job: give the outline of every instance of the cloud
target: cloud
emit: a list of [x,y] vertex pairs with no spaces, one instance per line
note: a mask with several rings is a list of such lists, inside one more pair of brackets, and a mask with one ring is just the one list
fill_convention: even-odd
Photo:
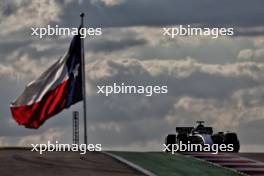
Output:
[[41,2],[37,1],[27,0],[21,1],[23,0],[15,0],[11,1],[1,1],[1,3],[0,8],[1,6],[0,20],[3,22],[0,24],[1,30],[2,28],[0,35],[5,35],[9,33],[11,33],[24,28],[28,28],[30,31],[30,27],[37,26],[43,26],[48,24],[51,22],[57,22],[59,21],[59,17],[62,13],[62,9],[60,5],[57,1],[47,0],[42,0]]
[[251,40],[252,44],[250,50],[249,48],[240,50],[238,54],[238,59],[243,60],[260,61],[260,62],[263,61],[264,57],[264,38],[262,37],[256,37]]
[[91,0],[92,3],[96,5],[96,4],[101,3],[102,3],[107,6],[114,6],[119,5],[125,2],[125,0]]
[[[225,130],[230,131],[239,129],[241,124],[246,124],[250,122],[254,122],[259,120],[263,120],[262,114],[263,112],[263,101],[258,98],[254,95],[248,95],[248,91],[252,91],[252,89],[245,90],[239,90],[234,93],[230,98],[222,101],[215,99],[209,99],[189,97],[183,97],[178,100],[174,105],[174,109],[169,113],[171,114],[165,118],[170,123],[176,123],[185,124],[189,124],[193,121],[198,120],[203,120],[212,125],[219,130]],[[257,93],[257,95],[263,95],[263,91]],[[263,87],[260,88],[263,89]]]
[[95,38],[94,37],[87,39],[85,44],[86,52],[86,57],[88,61],[101,60],[107,58],[134,58],[142,60],[149,60],[153,59],[162,60],[173,59],[178,60],[184,58],[194,58],[200,62],[215,64],[223,64],[237,62],[237,58],[238,52],[247,46],[249,47],[254,43],[246,38],[240,37],[235,38],[221,37],[213,41],[210,37],[193,36],[185,37],[179,37],[172,39],[162,35],[162,28],[158,27],[124,27],[122,28],[109,28],[103,29],[103,35]]
[[252,37],[257,36],[263,36],[264,33],[263,32],[264,29],[263,24],[259,26],[254,27],[256,26],[253,25],[252,27],[251,25],[247,26],[246,27],[242,25],[243,26],[237,26],[235,29],[234,36],[248,36]]
[[[179,79],[183,79],[188,80],[194,76],[198,77],[207,75],[215,78],[219,77],[233,79],[239,79],[241,76],[245,79],[249,78],[253,81],[260,81],[264,79],[261,74],[264,70],[264,65],[258,63],[252,62],[248,62],[229,64],[224,65],[199,63],[193,59],[189,59],[175,60],[174,59],[162,60],[155,59],[151,60],[141,60],[129,58],[120,59],[116,59],[108,58],[110,59],[99,60],[90,64],[87,70],[89,70],[88,74],[90,77],[90,79],[99,79],[98,75],[102,77],[102,80],[108,79],[109,80],[119,80],[119,82],[123,80],[130,79],[134,81],[138,81],[147,80],[152,81],[152,78],[159,78],[160,80],[164,77],[172,77],[176,82]],[[118,77],[121,76],[123,77],[119,79],[113,79],[113,77]],[[124,76],[125,75],[131,75],[129,76]]]
[[182,97],[174,104],[174,108],[166,118],[167,123],[180,125],[178,126],[189,124],[193,124],[198,120],[202,120],[206,122],[208,124],[213,125],[215,129],[220,130],[230,129],[234,130],[237,125],[238,124],[240,119],[236,116],[237,112],[237,109],[233,104],[231,108],[230,105],[232,103],[218,101],[214,99],[207,99],[187,97]]
[[[68,26],[79,25],[71,22],[78,18],[79,13],[68,13],[69,11],[76,12],[82,11],[90,14],[85,18],[88,26],[95,27],[116,27],[139,26],[168,26],[184,24],[190,24],[213,27],[235,27],[236,35],[241,36],[246,36],[263,35],[262,29],[264,25],[263,21],[263,1],[259,0],[253,2],[245,0],[233,0],[232,2],[225,0],[218,4],[204,0],[200,1],[199,3],[194,0],[166,0],[161,2],[157,0],[151,1],[151,3],[147,0],[137,0],[133,1],[119,0],[109,0],[75,1],[67,0],[57,1],[45,0],[38,2],[30,0],[23,1],[19,0],[12,1],[1,1],[1,7],[0,20],[2,21],[1,28],[6,30],[1,30],[2,38],[5,34],[25,29],[29,32],[31,26],[44,26],[51,23],[59,23],[63,26]],[[162,15],[153,12],[158,12],[163,11]],[[233,9],[237,9],[235,12]]]
[[[192,24],[197,24],[201,26],[217,27],[221,26],[223,27],[230,26],[238,28],[237,33],[239,35],[249,35],[253,33],[260,35],[264,34],[260,31],[255,29],[259,27],[263,27],[263,1],[259,0],[253,2],[245,0],[235,0],[231,2],[227,0],[224,0],[219,3],[212,2],[204,0],[198,2],[194,0],[168,0],[162,1],[154,0],[150,2],[149,0],[136,0],[132,1],[114,0],[95,0],[91,1],[83,1],[82,5],[88,8],[83,8],[85,12],[89,12],[89,16],[87,16],[87,22],[92,26],[116,27],[133,26],[164,26],[169,25]],[[65,18],[72,19],[74,18],[73,14],[68,14],[64,13]],[[70,4],[68,8],[80,9],[80,6]],[[155,13],[163,11],[162,15]],[[235,11],[232,9],[238,9]],[[242,29],[246,27],[246,30]]]
[[238,55],[238,58],[244,60],[253,60],[262,61],[264,58],[264,48],[260,48],[262,49],[254,49],[256,50],[249,49],[245,49],[240,51]]
[[48,140],[49,141],[52,143],[55,143],[55,141],[59,141],[59,139],[61,139],[65,133],[65,131],[63,129],[51,128],[45,132],[41,134],[36,135],[32,135],[21,137],[23,138],[19,140],[17,144],[19,146],[29,146],[31,144],[46,144]]
[[238,58],[241,59],[251,59],[252,58],[254,54],[252,50],[250,49],[243,49],[245,50],[241,50],[238,55]]
[[32,59],[30,55],[19,51],[15,51],[8,56],[6,57],[6,61],[1,64],[0,62],[0,66],[1,70],[0,72],[0,76],[3,77],[8,77],[12,79],[15,79],[19,77],[19,79],[29,78],[33,79],[37,77],[39,75],[51,65],[54,61],[50,58],[43,57],[36,59]]
[[6,137],[0,137],[0,147],[8,146],[9,145],[8,140]]

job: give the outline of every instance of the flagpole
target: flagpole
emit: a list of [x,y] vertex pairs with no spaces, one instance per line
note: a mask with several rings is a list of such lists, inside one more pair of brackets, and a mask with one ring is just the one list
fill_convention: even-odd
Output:
[[[86,116],[87,118],[86,105],[86,84],[85,79],[86,81],[85,76],[85,65],[84,48],[84,38],[81,38],[81,53],[82,69],[82,87],[83,103],[83,108],[84,124],[84,144],[88,145],[87,130],[87,123]],[[84,13],[82,13],[80,14],[81,20],[81,27],[83,27],[83,23]]]

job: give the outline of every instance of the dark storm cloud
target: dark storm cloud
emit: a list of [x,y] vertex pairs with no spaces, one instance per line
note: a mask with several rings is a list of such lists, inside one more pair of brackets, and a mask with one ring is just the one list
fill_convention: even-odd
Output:
[[122,50],[125,50],[131,47],[139,46],[147,44],[147,40],[143,39],[123,38],[125,39],[115,40],[116,39],[108,40],[97,40],[94,42],[90,42],[89,45],[90,46],[89,49],[90,50],[94,52],[110,52]]
[[22,41],[7,41],[3,42],[0,42],[0,56],[2,53],[2,55],[6,54],[5,55],[8,53],[10,53],[25,45],[28,42]]
[[[236,91],[258,86],[263,83],[258,82],[252,77],[241,74],[237,75],[228,74],[224,74],[224,66],[221,74],[213,74],[203,69],[193,72],[188,76],[180,78],[165,71],[161,72],[157,75],[153,76],[143,65],[128,61],[123,64],[117,63],[114,61],[109,61],[106,63],[98,63],[98,67],[90,68],[89,73],[96,71],[100,72],[101,68],[108,70],[110,66],[110,72],[116,73],[106,77],[104,76],[89,80],[89,85],[94,87],[94,93],[96,90],[95,85],[113,85],[113,83],[121,84],[123,82],[127,85],[168,85],[169,94],[159,95],[154,95],[150,98],[143,95],[125,95],[119,94],[107,96],[97,94],[91,95],[87,98],[88,102],[87,106],[89,114],[89,122],[90,126],[94,126],[94,130],[89,132],[93,141],[102,143],[106,146],[126,145],[137,144],[156,140],[162,142],[165,135],[173,131],[176,125],[183,122],[191,124],[200,118],[205,119],[210,126],[218,119],[218,115],[224,113],[224,104],[229,104],[226,108],[226,113],[232,116],[235,114],[233,121],[244,121],[238,118],[237,113],[231,114],[237,111],[228,106],[236,106],[231,97]],[[201,104],[203,111],[186,109],[177,108],[174,112],[175,103],[185,96],[190,97],[190,100],[195,99],[202,100],[193,105]],[[211,103],[205,100],[215,100],[217,103],[209,107],[206,103]],[[169,116],[173,118],[175,123],[169,123],[165,118]],[[246,136],[246,138],[255,133],[248,134],[248,136],[241,132],[241,136]],[[223,117],[223,120],[229,121],[228,117]],[[171,69],[180,74],[176,69]],[[249,128],[253,129],[254,124]],[[185,72],[189,69],[185,67]],[[191,104],[189,108],[193,108]],[[99,126],[103,123],[103,127]],[[111,138],[106,137],[111,135]]]
[[[187,95],[198,98],[211,98],[220,99],[218,100],[224,99],[232,95],[236,90],[240,89],[249,88],[253,86],[257,86],[262,84],[258,82],[247,76],[231,76],[229,77],[221,75],[211,74],[200,72],[194,72],[191,76],[183,79],[176,79],[172,77],[167,77],[163,76],[159,79],[157,80],[163,80],[167,78],[168,82],[166,83],[172,91],[171,93],[175,96],[183,95]],[[188,89],[185,88],[188,87]]]
[[[113,27],[136,26],[142,25],[145,26],[158,26],[186,24],[195,24],[203,26],[218,27],[225,27],[230,26],[238,28],[249,28],[261,26],[264,26],[264,0],[231,0],[233,1],[225,0],[218,1],[204,0],[197,1],[195,0],[166,0],[162,1],[156,0],[144,0],[124,1],[123,3],[111,6],[105,4],[98,0],[98,1],[92,3],[91,1],[83,1],[80,3],[75,1],[66,3],[63,1],[56,1],[61,8],[59,16],[60,21],[55,20],[51,20],[49,24],[58,24],[62,26],[76,27],[79,23],[79,12],[86,12],[85,25],[92,27]],[[2,3],[2,19],[15,13],[19,8],[14,4],[7,1]],[[249,30],[249,31],[244,32],[237,30],[237,35],[263,35],[262,31],[258,32]],[[32,14],[32,18],[38,16],[37,11]],[[21,5],[27,5],[26,3]],[[39,7],[41,8],[41,3]]]
[[5,6],[4,4],[1,9],[2,9],[2,14],[5,16],[9,16],[10,15],[17,10],[17,7],[13,6],[12,4],[6,3],[5,2]]
[[[165,71],[155,76],[151,75],[146,69],[139,64],[132,63],[125,65],[111,61],[106,64],[100,62],[99,67],[110,67],[111,72],[116,73],[107,77],[98,77],[95,79],[89,81],[89,85],[93,86],[95,92],[97,90],[95,85],[113,85],[113,83],[121,84],[122,83],[126,83],[126,85],[145,85],[143,86],[152,85],[168,85],[168,94],[162,95],[154,95],[151,97],[146,97],[143,95],[114,95],[107,97],[103,95],[95,95],[89,97],[89,107],[91,114],[93,114],[91,118],[95,121],[103,122],[118,121],[125,121],[134,120],[138,118],[142,119],[150,117],[156,119],[162,118],[169,112],[173,105],[175,99],[187,96],[198,98],[204,98],[222,100],[227,100],[236,90],[258,86],[260,83],[252,78],[253,77],[238,75],[239,76],[224,75],[218,74],[218,75],[205,72],[200,70],[193,73],[186,77],[181,78],[177,78],[177,76],[168,74]],[[92,68],[89,72],[96,71],[98,68],[96,66],[94,71]],[[104,115],[107,111],[107,116]],[[96,105],[100,104],[100,106]]]
[[[178,97],[185,96],[189,96],[197,98],[211,98],[220,100],[230,97],[233,93],[239,89],[242,89],[259,86],[263,83],[255,80],[249,75],[232,75],[214,74],[200,70],[194,71],[188,76],[180,78],[176,76],[165,71],[158,75],[152,76],[143,66],[138,63],[129,65],[129,66],[112,61],[108,61],[107,64],[115,74],[110,77],[104,77],[100,79],[95,80],[91,85],[103,85],[116,83],[121,84],[122,82],[131,84],[132,85],[167,85],[169,91],[168,96]],[[187,68],[183,68],[188,72]]]
[[245,31],[241,30],[237,29],[239,30],[236,30],[234,36],[247,36],[251,37],[263,35],[264,28],[263,28],[260,30],[249,29]]
[[[162,1],[154,0],[135,0],[133,1],[126,1],[118,5],[112,6],[107,6],[102,3],[91,3],[88,1],[84,1],[80,6],[76,3],[69,4],[69,5],[66,9],[67,13],[64,13],[65,16],[76,19],[77,11],[70,13],[68,13],[71,8],[83,10],[87,14],[86,23],[93,26],[133,26],[137,25],[156,26],[186,24],[198,24],[210,26],[230,26],[243,27],[264,26],[264,1],[260,0],[256,0],[252,1],[248,0],[235,0],[231,1],[227,0],[216,1],[206,0],[202,0],[198,1],[194,0],[166,0]],[[70,23],[70,21],[66,20]]]

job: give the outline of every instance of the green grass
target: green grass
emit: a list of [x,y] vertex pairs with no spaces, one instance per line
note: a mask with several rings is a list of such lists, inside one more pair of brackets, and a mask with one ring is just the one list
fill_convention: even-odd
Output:
[[111,153],[121,157],[146,169],[159,176],[241,176],[238,173],[219,167],[213,165],[187,156],[181,155],[173,155],[164,153],[150,152],[111,152]]

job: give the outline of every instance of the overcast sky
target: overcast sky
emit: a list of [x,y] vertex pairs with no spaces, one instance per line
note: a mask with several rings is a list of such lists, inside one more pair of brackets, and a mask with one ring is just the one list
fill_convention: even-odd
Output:
[[[80,12],[85,12],[85,27],[102,27],[103,36],[85,38],[85,50],[87,83],[88,143],[103,143],[103,149],[149,150],[160,149],[166,135],[174,132],[176,126],[187,125],[193,125],[196,120],[204,120],[216,130],[237,132],[241,141],[243,151],[263,151],[264,131],[264,0],[223,0],[219,1],[211,0],[135,0],[131,1],[125,0],[60,0],[56,1],[50,0],[35,1],[31,0],[5,0],[0,2],[0,82],[1,88],[0,95],[1,99],[0,104],[1,121],[0,126],[0,145],[28,145],[32,143],[46,143],[48,139],[68,143],[72,142],[71,114],[73,110],[82,110],[80,103],[49,120],[39,130],[30,130],[16,124],[12,118],[9,108],[9,103],[20,95],[25,85],[35,78],[65,53],[68,47],[72,37],[48,37],[41,39],[31,36],[31,27],[43,27],[57,24],[61,27],[77,27],[80,20],[79,16]],[[96,85],[111,84],[115,82],[140,85],[168,85],[168,94],[149,97],[137,95],[115,95],[107,97],[96,94]],[[162,35],[162,26],[173,27],[181,24],[186,24],[210,27],[234,27],[235,36],[215,38],[196,36],[170,39]]]

